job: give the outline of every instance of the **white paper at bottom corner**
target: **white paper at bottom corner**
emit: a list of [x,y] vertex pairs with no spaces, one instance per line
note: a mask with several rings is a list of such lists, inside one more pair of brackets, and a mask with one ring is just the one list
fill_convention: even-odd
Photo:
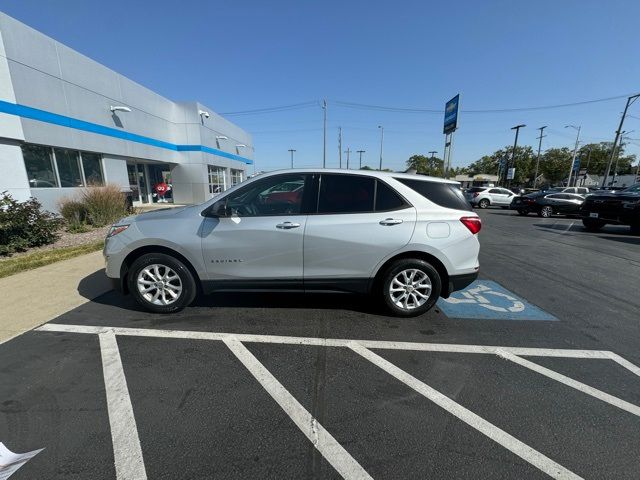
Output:
[[27,453],[19,454],[14,453],[7,449],[5,445],[0,442],[0,480],[6,480],[29,460],[39,453],[44,449],[35,450]]

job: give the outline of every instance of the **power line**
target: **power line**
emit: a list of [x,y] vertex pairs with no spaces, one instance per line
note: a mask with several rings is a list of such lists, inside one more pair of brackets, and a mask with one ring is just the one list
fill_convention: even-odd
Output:
[[313,100],[315,101],[311,101],[294,104],[277,106],[273,107],[267,107],[263,108],[232,112],[220,113],[220,115],[231,116],[252,115],[256,115],[274,113],[293,110],[297,110],[317,106],[317,101]]

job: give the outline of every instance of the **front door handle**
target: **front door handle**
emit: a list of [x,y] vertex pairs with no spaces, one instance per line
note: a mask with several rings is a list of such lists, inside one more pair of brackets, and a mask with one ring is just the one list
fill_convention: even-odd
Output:
[[300,227],[301,226],[299,223],[287,222],[289,221],[282,223],[276,225],[276,228],[281,229],[291,229]]
[[403,221],[402,219],[398,219],[388,218],[379,222],[381,226],[382,225],[389,226],[400,224],[404,222]]

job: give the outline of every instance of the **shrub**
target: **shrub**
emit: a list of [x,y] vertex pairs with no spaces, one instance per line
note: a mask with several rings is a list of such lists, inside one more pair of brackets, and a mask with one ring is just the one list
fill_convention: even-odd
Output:
[[87,231],[87,220],[88,214],[86,206],[80,200],[71,198],[64,198],[59,201],[58,206],[59,211],[62,217],[66,220],[69,231],[76,233]]
[[53,243],[58,237],[58,231],[62,225],[62,220],[55,217],[52,213],[42,210],[41,205],[36,199],[32,198],[24,202],[19,202],[6,192],[1,192],[0,197],[0,255],[9,255],[17,251],[23,251],[29,248]]
[[100,187],[91,187],[84,190],[79,201],[86,209],[86,218],[89,223],[96,227],[104,226],[112,223],[122,217],[127,215],[128,209],[126,199],[118,185],[108,184]]

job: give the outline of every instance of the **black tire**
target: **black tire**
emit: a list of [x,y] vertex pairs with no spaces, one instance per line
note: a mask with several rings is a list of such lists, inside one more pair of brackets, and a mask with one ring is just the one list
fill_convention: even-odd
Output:
[[[197,291],[196,283],[193,275],[186,265],[175,257],[161,253],[150,253],[141,256],[135,260],[128,272],[127,281],[129,291],[139,305],[146,310],[156,313],[173,313],[179,311],[190,304],[195,298]],[[167,270],[171,269],[177,274],[179,280],[166,281],[165,284],[172,282],[172,285],[179,285],[181,290],[175,300],[171,299],[169,304],[157,304],[153,303],[144,297],[142,292],[138,289],[138,277],[143,270],[148,267],[154,265],[158,265],[160,274],[166,276]],[[150,277],[143,275],[143,280],[150,281]],[[157,301],[162,301],[159,297]]]
[[488,208],[490,204],[490,201],[487,199],[483,199],[478,202],[478,206],[479,208],[484,209]]
[[605,224],[603,221],[589,218],[583,218],[582,221],[584,227],[587,231],[594,232],[600,231],[601,229]]
[[[379,283],[381,291],[376,292],[382,297],[385,307],[389,313],[395,316],[402,317],[413,317],[421,315],[425,313],[433,307],[440,296],[442,286],[442,282],[439,273],[432,265],[425,261],[417,259],[400,259],[390,265],[383,274]],[[425,303],[421,305],[408,309],[402,308],[395,303],[391,295],[390,288],[391,284],[396,276],[406,270],[416,270],[421,272],[427,276],[431,284],[431,290]],[[413,295],[416,300],[417,296]]]
[[552,217],[554,213],[553,208],[553,207],[546,205],[548,206],[544,206],[538,211],[538,215],[544,218],[548,218]]
[[522,216],[527,216],[529,212],[526,210],[519,209],[518,208],[517,213]]

